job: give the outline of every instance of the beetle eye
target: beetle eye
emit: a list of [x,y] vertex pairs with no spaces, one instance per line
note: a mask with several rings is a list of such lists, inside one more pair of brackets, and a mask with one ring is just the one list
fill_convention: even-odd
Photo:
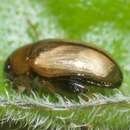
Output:
[[8,70],[11,69],[11,65],[7,65],[7,68]]
[[9,60],[9,58],[6,62],[6,65],[4,69],[6,73],[7,71],[7,73],[11,70],[11,66]]

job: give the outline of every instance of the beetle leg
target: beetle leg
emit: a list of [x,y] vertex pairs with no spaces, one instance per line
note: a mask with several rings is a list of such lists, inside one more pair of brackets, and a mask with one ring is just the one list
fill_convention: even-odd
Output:
[[41,94],[44,92],[46,93],[47,92],[54,93],[55,91],[55,87],[47,78],[39,76],[34,75],[33,82],[32,86],[33,90]]
[[84,93],[86,91],[86,87],[84,83],[81,82],[76,80],[77,79],[70,79],[68,83],[68,84],[73,92],[78,93]]
[[83,77],[75,76],[67,76],[65,77],[60,77],[56,79],[53,80],[56,81],[52,83],[54,84],[55,83],[57,85],[61,88],[67,90],[69,90],[76,93],[82,93],[86,91],[86,83],[84,78]]
[[25,75],[20,75],[22,76],[14,77],[12,81],[13,83],[13,85],[18,93],[26,92],[29,93],[31,92],[31,81],[30,77],[29,77]]
[[54,93],[56,90],[55,86],[50,82],[47,80],[42,80],[42,83],[46,88],[49,92]]

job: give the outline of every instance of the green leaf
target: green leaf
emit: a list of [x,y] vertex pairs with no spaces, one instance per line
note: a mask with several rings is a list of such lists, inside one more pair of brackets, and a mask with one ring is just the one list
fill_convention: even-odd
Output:
[[[1,41],[0,46],[0,107],[0,119],[3,124],[2,129],[27,129],[27,128],[40,130],[41,129],[64,129],[66,130],[71,128],[75,129],[79,129],[84,126],[91,129],[112,129],[116,130],[123,129],[130,129],[130,90],[130,79],[129,81],[130,73],[130,57],[129,59],[130,51],[130,35],[129,31],[130,25],[130,2],[127,0],[101,0],[100,2],[96,0],[32,0],[0,0],[0,37]],[[123,71],[124,79],[122,86],[118,89],[109,89],[92,87],[90,86],[89,90],[86,94],[65,96],[56,94],[53,95],[44,93],[40,96],[34,93],[30,96],[23,94],[17,94],[12,88],[12,84],[8,85],[3,70],[5,60],[10,55],[12,51],[19,47],[45,38],[58,38],[82,41],[94,43],[101,48],[103,48],[109,52],[118,63]]]

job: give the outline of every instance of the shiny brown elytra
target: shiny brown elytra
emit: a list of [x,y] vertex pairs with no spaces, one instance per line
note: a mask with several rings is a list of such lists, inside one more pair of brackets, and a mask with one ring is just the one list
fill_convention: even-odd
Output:
[[25,46],[18,49],[11,54],[6,62],[5,66],[5,70],[9,78],[13,81],[14,85],[14,86],[19,87],[31,88],[30,79],[35,76],[39,76],[43,82],[44,83],[50,88],[52,87],[53,89],[59,86],[66,89],[67,90],[75,92],[84,92],[86,89],[88,85],[92,85],[101,87],[114,88],[118,87],[121,85],[123,77],[120,69],[116,62],[107,54],[103,51],[102,50],[92,46],[78,42],[69,41],[53,39],[46,39],[48,40],[43,40],[38,42],[34,44],[29,44]]

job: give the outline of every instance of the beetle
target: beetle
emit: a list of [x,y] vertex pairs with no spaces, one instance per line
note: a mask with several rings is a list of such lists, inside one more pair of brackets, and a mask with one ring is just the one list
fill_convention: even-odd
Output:
[[123,76],[120,68],[114,59],[108,54],[103,50],[88,44],[84,44],[80,42],[66,40],[54,39],[47,39],[36,42],[35,44],[28,44],[16,50],[10,55],[6,61],[5,66],[5,71],[9,78],[9,79],[13,80],[14,86],[20,86],[27,88],[31,88],[30,82],[29,79],[34,76],[38,76],[42,78],[40,79],[45,82],[47,86],[54,89],[58,86],[59,86],[65,89],[76,93],[85,92],[88,86],[92,85],[100,87],[115,88],[119,87],[121,85],[123,78]]

